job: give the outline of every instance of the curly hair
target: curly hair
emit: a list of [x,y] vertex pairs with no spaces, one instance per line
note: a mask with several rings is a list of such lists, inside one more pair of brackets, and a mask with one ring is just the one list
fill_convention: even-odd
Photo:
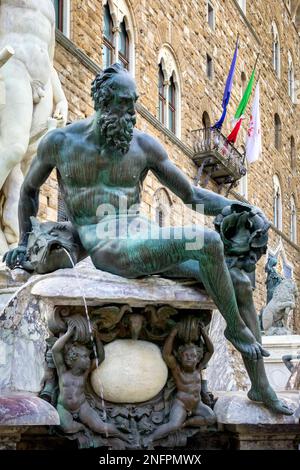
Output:
[[89,352],[88,348],[84,345],[82,345],[78,343],[74,343],[72,344],[68,344],[65,346],[64,353],[64,360],[68,367],[71,367],[73,363],[77,360],[78,356],[78,349],[84,349]]
[[129,73],[120,63],[115,63],[97,75],[93,81],[91,85],[91,96],[94,102],[94,108],[96,111],[102,106],[107,105],[110,99],[112,90],[111,90],[110,86],[117,74],[122,73]]
[[194,348],[196,352],[198,359],[198,361],[202,358],[203,354],[203,346],[198,346],[192,343],[188,343],[178,346],[177,355],[179,358],[183,352],[189,349]]

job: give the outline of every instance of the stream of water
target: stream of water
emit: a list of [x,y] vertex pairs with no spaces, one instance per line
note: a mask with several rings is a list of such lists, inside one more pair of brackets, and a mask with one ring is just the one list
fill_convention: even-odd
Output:
[[[84,306],[85,313],[88,325],[88,328],[92,345],[93,351],[95,358],[97,369],[99,366],[99,359],[93,332],[87,304],[85,292],[82,288],[80,281],[79,276],[72,258],[69,252],[64,248],[63,249],[69,258],[73,268],[80,293],[82,297]],[[104,400],[104,391],[102,385],[100,381],[100,394],[102,405],[104,417],[104,422],[107,423],[107,415],[106,408]],[[108,437],[107,427],[106,429],[106,437]]]

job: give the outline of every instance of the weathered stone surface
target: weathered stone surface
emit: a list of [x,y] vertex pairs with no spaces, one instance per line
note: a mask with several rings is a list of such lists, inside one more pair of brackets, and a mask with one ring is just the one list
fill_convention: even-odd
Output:
[[85,295],[88,305],[98,305],[100,298],[102,303],[113,302],[130,304],[132,306],[143,306],[151,304],[157,304],[158,300],[161,304],[170,304],[174,307],[198,308],[201,303],[201,308],[213,309],[213,304],[207,295],[198,287],[196,282],[191,281],[181,282],[169,279],[165,279],[158,276],[151,276],[140,279],[128,279],[95,269],[90,262],[86,261],[76,267],[77,278],[73,269],[67,269],[59,270],[52,274],[43,276],[35,284],[32,289],[32,293],[35,297],[42,298],[47,298],[49,302],[55,303],[55,305],[77,305],[82,303],[82,294]]
[[291,374],[285,365],[282,360],[282,356],[290,354],[291,355],[296,355],[300,349],[300,335],[281,335],[277,336],[262,336],[262,342],[264,346],[269,352],[270,356],[264,359],[267,375],[272,386],[276,390],[285,390],[289,378]]
[[40,385],[44,372],[45,339],[49,336],[45,312],[39,308],[39,304],[38,300],[31,297],[31,288],[36,279],[33,276],[23,287],[18,290],[0,315],[0,391],[23,391],[37,393],[40,389]]
[[105,346],[105,361],[92,374],[91,380],[93,388],[100,397],[103,392],[103,397],[107,400],[116,403],[140,403],[150,399],[157,395],[162,389],[166,383],[168,375],[168,369],[162,358],[159,348],[154,344],[146,341],[126,340],[117,340]]
[[47,402],[33,395],[27,394],[20,394],[17,393],[13,394],[2,394],[0,397],[0,426],[43,425],[59,425],[59,417],[57,411]]
[[256,403],[248,399],[245,393],[241,392],[226,392],[222,393],[219,393],[217,402],[214,408],[218,423],[225,424],[246,424],[250,425],[285,424],[292,424],[299,423],[300,405],[299,396],[299,392],[285,392],[279,393],[279,398],[283,399],[295,412],[292,416],[279,415],[274,413],[269,410],[261,403]]
[[207,367],[207,377],[209,389],[213,391],[235,391],[240,390],[244,391],[249,390],[250,382],[243,364],[241,356],[226,339],[224,336],[224,332],[226,325],[225,320],[218,311],[214,311],[211,322],[209,334],[214,346],[214,353]]

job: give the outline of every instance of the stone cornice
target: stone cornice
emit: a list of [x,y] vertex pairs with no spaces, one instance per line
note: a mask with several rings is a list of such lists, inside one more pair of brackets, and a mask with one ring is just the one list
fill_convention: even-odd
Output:
[[239,12],[244,22],[252,34],[259,46],[261,46],[261,42],[256,32],[251,24],[247,18],[245,14],[238,3],[237,0],[232,0]]
[[91,59],[79,48],[77,48],[75,44],[60,31],[56,28],[56,39],[57,43],[61,45],[63,48],[69,52],[76,58],[90,71],[95,74],[101,72],[101,67],[95,62]]

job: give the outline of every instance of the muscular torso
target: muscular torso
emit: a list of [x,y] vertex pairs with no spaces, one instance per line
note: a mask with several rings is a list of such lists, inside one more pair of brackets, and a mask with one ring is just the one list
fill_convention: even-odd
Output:
[[198,370],[189,373],[181,370],[178,366],[173,373],[177,389],[177,398],[183,403],[185,407],[188,411],[192,411],[196,407],[199,402],[200,398],[201,386],[201,376]]
[[131,206],[140,203],[142,184],[147,172],[146,159],[141,148],[138,143],[138,131],[134,130],[134,135],[129,152],[125,155],[113,156],[111,152],[104,147],[99,146],[91,136],[92,119],[88,119],[66,128],[65,136],[57,154],[56,161],[59,183],[61,188],[68,213],[73,223],[79,228],[96,224],[103,219],[107,219],[106,212],[117,217],[126,213]]
[[54,40],[53,31],[55,20],[55,11],[51,0],[1,0],[0,5],[0,49],[7,45],[13,46],[15,53],[14,60],[20,60],[25,64],[32,80],[37,80],[44,84],[48,82],[51,65],[51,59],[49,55],[49,51]]
[[75,376],[71,371],[67,371],[60,376],[59,382],[60,394],[58,399],[58,403],[62,405],[68,410],[73,412],[78,411],[80,407],[85,400],[84,388],[86,377],[85,375]]

